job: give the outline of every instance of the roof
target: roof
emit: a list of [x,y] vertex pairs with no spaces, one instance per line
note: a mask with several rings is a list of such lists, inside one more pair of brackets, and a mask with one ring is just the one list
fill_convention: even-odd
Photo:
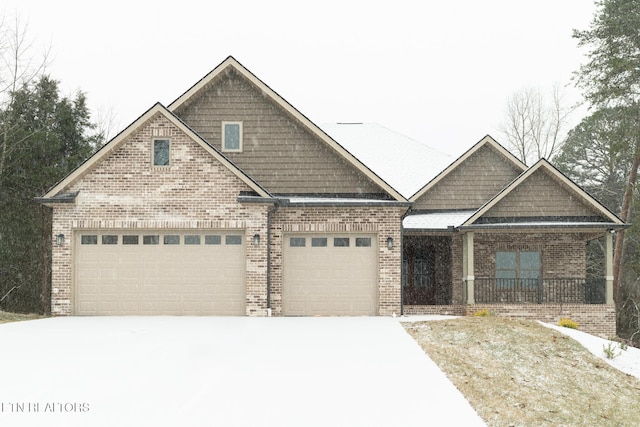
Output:
[[192,99],[201,93],[220,76],[226,74],[231,69],[240,74],[289,114],[305,126],[315,135],[348,162],[359,170],[396,200],[406,202],[406,198],[374,171],[361,159],[343,147],[341,143],[337,142],[267,85],[234,58],[230,56],[169,105],[168,109],[173,112],[178,110]]
[[124,130],[102,147],[88,159],[47,192],[40,200],[51,203],[61,201],[66,201],[58,194],[75,182],[91,170],[94,165],[117,148],[142,126],[158,114],[162,115],[166,118],[174,125],[202,147],[259,195],[262,197],[271,197],[270,194],[251,178],[247,175],[215,148],[209,144],[183,122],[159,102],[154,105]]
[[403,219],[403,227],[405,230],[422,231],[444,231],[454,229],[456,229],[466,222],[477,210],[461,210],[459,211],[448,211],[421,213],[412,214],[407,216]]
[[421,142],[374,123],[338,123],[320,125],[324,131],[407,199],[435,177],[447,166],[451,163],[452,157],[433,148]]

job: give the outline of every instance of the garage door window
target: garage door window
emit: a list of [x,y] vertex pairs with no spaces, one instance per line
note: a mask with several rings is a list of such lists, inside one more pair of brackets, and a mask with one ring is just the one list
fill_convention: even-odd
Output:
[[221,236],[219,235],[206,235],[205,238],[205,245],[220,245],[221,243]]
[[159,235],[144,235],[143,238],[143,244],[146,245],[158,245],[159,243]]
[[81,244],[86,245],[97,245],[97,240],[98,242],[97,235],[82,235],[81,238]]
[[239,235],[229,235],[225,236],[225,244],[228,245],[241,245],[242,243],[242,237]]
[[125,245],[138,245],[139,243],[139,236],[135,235],[123,235],[122,240],[122,244]]
[[118,243],[118,235],[102,235],[102,244],[105,245],[117,245]]
[[185,235],[184,238],[184,244],[187,245],[200,245],[201,241],[201,239],[199,235]]
[[313,237],[311,243],[312,247],[327,247],[327,238],[325,237]]
[[163,243],[166,245],[179,245],[180,243],[180,236],[178,235],[165,235],[163,239]]
[[302,237],[294,237],[290,238],[290,246],[293,247],[305,247],[306,245],[306,239]]
[[349,247],[349,238],[347,237],[338,237],[334,238],[334,247]]
[[367,237],[360,237],[356,238],[356,247],[371,247],[371,238]]

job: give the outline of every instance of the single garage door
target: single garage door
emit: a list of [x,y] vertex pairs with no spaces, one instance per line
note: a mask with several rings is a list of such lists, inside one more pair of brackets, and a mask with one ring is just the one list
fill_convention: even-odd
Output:
[[244,231],[217,231],[195,232],[140,231],[99,232],[83,231],[75,234],[75,274],[74,301],[77,315],[245,315],[245,273],[246,269]]
[[284,252],[283,315],[377,315],[377,295],[378,261],[377,236],[373,235],[337,234],[322,234],[304,235],[284,235]]

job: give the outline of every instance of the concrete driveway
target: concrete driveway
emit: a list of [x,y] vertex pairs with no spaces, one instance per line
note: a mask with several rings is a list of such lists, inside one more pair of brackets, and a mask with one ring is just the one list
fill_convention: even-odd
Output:
[[0,425],[15,426],[308,426],[471,426],[484,424],[461,394],[405,331],[396,319],[379,317],[323,318],[172,317],[73,317],[46,319],[0,325],[0,364],[2,371],[0,394]]

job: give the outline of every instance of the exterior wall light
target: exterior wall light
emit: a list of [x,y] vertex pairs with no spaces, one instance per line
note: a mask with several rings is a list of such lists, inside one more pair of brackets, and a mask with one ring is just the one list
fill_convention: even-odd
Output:
[[254,246],[258,246],[260,243],[260,236],[259,234],[255,234],[253,237],[253,244]]
[[394,245],[393,244],[393,239],[392,237],[388,237],[386,241],[387,245],[387,247],[389,250],[393,249]]
[[63,246],[65,242],[65,235],[61,233],[62,234],[57,234],[55,237],[55,241],[57,246]]

